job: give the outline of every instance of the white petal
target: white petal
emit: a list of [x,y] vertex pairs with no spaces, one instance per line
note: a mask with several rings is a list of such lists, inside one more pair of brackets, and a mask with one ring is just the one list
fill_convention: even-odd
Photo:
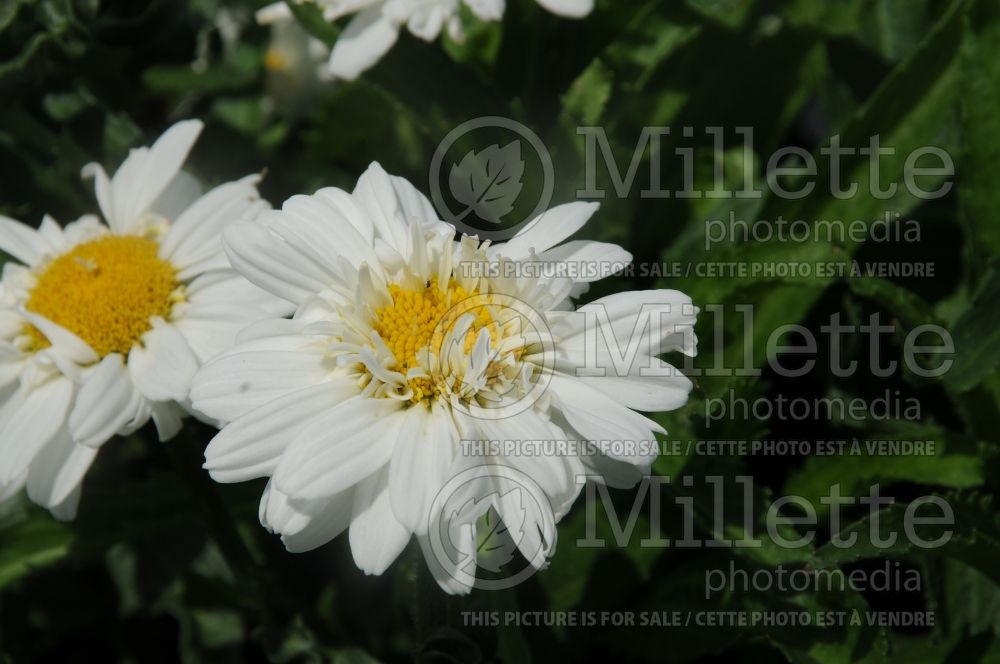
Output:
[[558,206],[543,213],[529,223],[507,242],[493,246],[491,255],[499,255],[514,259],[521,259],[529,257],[532,250],[539,254],[558,244],[578,231],[600,207],[597,203],[585,202],[575,202]]
[[0,343],[0,401],[6,398],[15,388],[15,383],[20,377],[23,371],[26,360],[22,356],[20,351],[9,349],[12,344]]
[[342,401],[357,393],[357,386],[340,381],[331,381],[302,389],[265,404],[230,423],[210,442],[205,451],[205,467],[215,481],[226,483],[239,482],[272,475],[282,454],[293,439],[318,415],[333,408]]
[[114,205],[115,203],[112,188],[111,181],[105,170],[100,164],[94,163],[87,163],[81,170],[81,176],[84,178],[93,178],[95,185],[95,193],[102,213],[110,228],[114,230],[116,227],[112,220],[116,214]]
[[288,220],[281,226],[285,233],[293,231],[306,243],[324,256],[330,258],[342,256],[356,267],[364,263],[371,265],[377,264],[377,258],[374,251],[372,238],[362,234],[351,220],[344,215],[345,201],[334,199],[339,205],[334,206],[329,203],[330,194],[326,196],[293,196],[282,205],[282,214]]
[[366,479],[359,485],[355,493],[354,506],[349,533],[349,539],[355,563],[365,573],[371,575],[380,575],[387,569],[403,550],[408,542],[411,534],[396,518],[391,507],[388,484],[388,467]]
[[116,353],[106,356],[87,378],[79,393],[69,418],[70,430],[76,443],[92,447],[100,447],[117,433],[138,428],[149,415],[148,405],[133,385],[121,355]]
[[434,41],[439,35],[446,21],[452,17],[454,10],[449,6],[435,5],[412,14],[406,22],[408,30],[415,36],[429,42]]
[[[12,339],[17,336],[22,332],[24,325],[24,319],[16,310],[0,308],[0,340]],[[2,341],[19,354],[21,352],[16,350],[10,341]]]
[[645,417],[609,399],[600,392],[577,380],[559,375],[553,375],[549,387],[559,408],[571,426],[588,441],[592,441],[598,448],[613,458],[632,463],[638,466],[649,466],[656,458],[658,449],[654,432],[663,432],[662,427]]
[[32,267],[38,264],[46,253],[51,250],[44,238],[34,229],[27,225],[10,218],[0,215],[0,250],[10,255],[25,265]]
[[29,498],[34,502],[49,509],[55,508],[66,502],[80,486],[98,451],[96,448],[81,445],[74,443],[68,429],[63,427],[58,434],[45,446],[32,464],[28,475],[27,488]]
[[56,220],[46,213],[43,217],[42,222],[38,230],[38,235],[47,245],[50,251],[54,253],[61,252],[67,248],[67,241],[63,232],[62,228]]
[[3,423],[0,427],[0,481],[7,482],[23,473],[39,452],[57,433],[64,424],[74,392],[72,383],[60,375],[32,389],[21,388],[23,393],[17,398],[12,398],[3,415]]
[[284,218],[272,216],[267,217],[263,214],[254,222],[239,222],[228,227],[224,234],[224,246],[231,265],[252,283],[277,296],[298,304],[324,289],[330,282],[333,276],[328,267],[316,265],[310,256],[305,255],[266,226],[264,221],[271,221],[273,226],[278,227],[284,222]]
[[[323,14],[324,19],[329,22],[333,22],[345,16],[356,13],[363,9],[377,5],[384,5],[387,0],[324,0],[322,4]],[[404,0],[404,2],[409,2],[412,0]]]
[[186,295],[187,302],[194,306],[208,305],[213,306],[228,304],[237,305],[242,308],[263,310],[277,317],[284,317],[294,312],[294,306],[287,302],[277,298],[249,282],[232,268],[202,273],[187,284]]
[[423,226],[431,226],[443,224],[429,199],[406,179],[398,176],[388,176],[398,199],[400,212],[406,222]]
[[76,220],[67,224],[63,230],[66,246],[73,246],[106,236],[110,233],[110,229],[104,224],[100,220],[96,215],[82,215]]
[[92,169],[93,174],[98,177],[98,198],[106,220],[115,233],[122,234],[135,230],[142,217],[176,176],[203,127],[202,123],[196,119],[176,123],[164,132],[150,148],[140,148],[132,151],[110,180],[110,192],[101,193],[101,179],[99,169]]
[[281,538],[287,550],[293,553],[298,553],[312,550],[327,543],[347,529],[351,522],[354,499],[354,491],[347,491],[335,496],[318,508],[318,513],[311,517],[307,525],[295,533],[283,534]]
[[540,5],[549,11],[558,15],[570,18],[581,18],[591,13],[594,7],[594,0],[536,0]]
[[136,344],[130,351],[127,366],[132,382],[142,395],[152,401],[183,401],[188,398],[192,379],[199,366],[198,359],[180,331],[171,324],[155,323],[153,329],[143,335],[141,344]]
[[431,506],[447,479],[458,448],[458,432],[445,407],[435,402],[431,409],[420,403],[409,408],[396,445],[390,465],[389,480],[391,503],[397,519],[410,530],[418,534],[426,533],[430,517]]
[[204,193],[199,181],[193,176],[183,171],[179,171],[163,191],[150,206],[151,214],[162,217],[168,220],[175,220]]
[[496,502],[496,510],[525,559],[535,568],[541,568],[554,551],[557,538],[554,515],[549,504],[545,504],[546,496],[532,496],[528,489],[519,483],[505,477],[497,477],[498,495]]
[[645,469],[628,462],[616,460],[598,452],[582,456],[581,460],[589,475],[598,475],[601,479],[591,478],[613,488],[624,489],[632,489],[641,481],[644,475]]
[[81,494],[81,487],[78,487],[72,491],[63,502],[50,508],[50,512],[55,519],[59,521],[68,522],[75,518],[77,511]]
[[628,265],[632,260],[632,255],[618,245],[582,240],[565,243],[548,250],[538,256],[538,259],[547,263],[559,263],[570,267],[576,272],[568,272],[578,282],[592,282],[608,277]]
[[553,332],[560,340],[559,351],[567,351],[591,347],[591,353],[614,352],[620,357],[626,357],[628,349],[633,348],[643,356],[656,355],[676,349],[694,356],[697,342],[692,330],[698,310],[693,305],[690,297],[676,290],[649,290],[617,293],[594,301],[563,317],[558,324],[553,326]]
[[298,509],[290,502],[288,496],[281,492],[269,481],[266,486],[260,503],[259,514],[261,524],[269,531],[284,535],[298,532],[307,527],[312,516],[309,512]]
[[[549,422],[537,411],[529,409],[510,417],[478,420],[477,425],[486,440],[511,441],[528,441],[567,440],[567,435]],[[570,472],[570,468],[559,454],[551,453],[531,453],[527,449],[522,453],[510,455],[504,459],[512,467],[525,474],[536,482],[548,496],[562,496],[575,490],[575,479]]]
[[157,430],[160,442],[165,442],[171,439],[180,432],[183,423],[182,420],[185,414],[184,410],[177,404],[173,402],[155,402],[150,404],[151,415]]
[[373,162],[360,177],[353,192],[355,198],[375,227],[377,237],[384,241],[397,253],[404,258],[410,256],[410,226],[403,217],[399,208],[399,201],[391,178],[377,162]]
[[233,348],[240,332],[253,323],[273,314],[265,312],[252,305],[233,303],[192,303],[184,310],[184,315],[173,323],[177,330],[182,334],[200,362],[204,363]]
[[296,436],[278,464],[273,478],[276,487],[296,500],[316,500],[332,496],[353,486],[388,463],[401,428],[406,420],[406,414],[401,403],[390,399],[372,399],[360,397],[343,403],[316,418]]
[[84,365],[96,362],[99,358],[96,352],[92,350],[88,344],[70,331],[43,317],[26,310],[21,310],[20,314],[46,337],[52,345],[49,351],[57,354],[69,361],[77,364]]
[[27,471],[24,471],[18,476],[6,482],[0,480],[0,503],[4,502],[13,497],[23,489],[27,480]]
[[505,4],[504,0],[466,0],[466,4],[470,7],[471,11],[481,20],[486,21],[497,21],[501,20],[505,9]]
[[263,351],[241,352],[238,348],[235,352],[221,356],[205,365],[199,370],[192,381],[191,402],[197,410],[219,420],[229,422],[273,400],[295,391],[320,383],[327,379],[329,371],[323,365],[322,354],[290,351]]
[[231,268],[204,273],[189,284],[187,290],[187,304],[182,313],[173,323],[184,336],[202,364],[235,345],[238,334],[252,324],[276,316],[290,315],[294,310],[294,305],[274,296],[249,282]]
[[235,182],[226,183],[208,192],[184,210],[171,226],[160,247],[160,256],[181,270],[222,251],[222,233],[226,226],[242,219],[251,219],[260,211],[268,208],[267,202],[261,201],[255,185],[261,177],[254,175]]
[[290,9],[286,3],[282,1],[267,5],[258,10],[255,14],[255,18],[258,24],[263,25],[270,25],[290,21],[294,19]]
[[334,187],[326,187],[317,191],[314,196],[324,202],[339,213],[340,217],[348,222],[365,240],[368,245],[372,245],[374,236],[374,227],[372,222],[358,204],[352,194]]
[[640,375],[641,368],[636,368],[627,376],[615,376],[610,371],[606,377],[583,377],[578,379],[583,383],[604,393],[607,397],[636,410],[651,412],[670,411],[681,407],[687,402],[689,394],[693,386],[691,381],[678,370],[657,358],[648,358],[649,365],[657,371],[657,375]]
[[[472,586],[462,581],[462,579],[471,579],[469,575],[474,573],[476,562],[476,536],[474,524],[466,523],[454,528],[455,533],[450,544],[455,548],[453,559],[443,551],[438,551],[431,543],[428,535],[417,536],[426,563],[433,576],[441,588],[446,592],[453,595],[465,595],[472,591]],[[432,524],[432,528],[443,527],[438,524]]]
[[398,38],[399,27],[384,16],[381,7],[377,6],[360,12],[353,18],[338,38],[332,50],[328,66],[331,74],[339,79],[352,80],[371,67],[392,47]]

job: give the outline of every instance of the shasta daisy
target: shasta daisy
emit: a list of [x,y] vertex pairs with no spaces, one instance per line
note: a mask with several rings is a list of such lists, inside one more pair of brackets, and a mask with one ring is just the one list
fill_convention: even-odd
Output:
[[[675,410],[686,402],[691,381],[656,356],[669,351],[696,352],[692,329],[697,311],[682,292],[663,290],[620,293],[597,300],[574,311],[570,296],[632,258],[617,245],[586,241],[562,242],[582,227],[596,210],[597,204],[577,202],[550,209],[502,245],[456,236],[455,229],[440,221],[429,201],[410,184],[373,164],[350,193],[333,187],[287,200],[282,207],[228,228],[224,243],[233,266],[253,283],[296,306],[293,318],[261,321],[241,333],[237,345],[202,367],[194,379],[191,396],[197,409],[227,423],[207,447],[205,468],[221,483],[270,477],[260,507],[261,524],[280,535],[290,551],[312,550],[347,529],[354,560],[368,574],[382,574],[415,533],[426,548],[435,497],[450,478],[470,467],[498,463],[532,477],[549,499],[554,520],[529,509],[526,529],[548,554],[556,538],[552,523],[564,515],[580,491],[579,476],[595,474],[617,487],[634,485],[656,457],[655,445],[615,446],[611,441],[654,441],[659,425],[635,411]],[[583,440],[591,444],[572,452],[540,455],[469,453],[461,441]],[[584,263],[605,268],[573,271],[579,278],[543,276],[538,265]],[[468,591],[447,566],[428,560],[441,585],[450,592]],[[637,350],[622,353],[593,344],[595,320],[602,320],[603,333]],[[475,538],[475,523],[457,524],[464,537]],[[472,493],[482,499],[492,492],[487,480]],[[503,500],[489,504],[504,518]]]
[[288,307],[233,272],[222,250],[221,235],[225,225],[268,207],[256,190],[257,175],[222,185],[199,197],[197,182],[179,170],[203,126],[194,120],[172,126],[149,148],[134,149],[111,179],[96,163],[86,166],[85,173],[95,178],[97,197],[105,222],[88,215],[62,228],[48,216],[37,229],[0,216],[0,248],[15,259],[4,265],[0,296],[0,498],[7,498],[26,486],[29,498],[67,520],[75,515],[82,481],[99,448],[116,434],[132,433],[152,418],[163,441],[177,433],[187,404],[191,377],[202,363],[231,344],[238,329],[265,316],[281,314]]

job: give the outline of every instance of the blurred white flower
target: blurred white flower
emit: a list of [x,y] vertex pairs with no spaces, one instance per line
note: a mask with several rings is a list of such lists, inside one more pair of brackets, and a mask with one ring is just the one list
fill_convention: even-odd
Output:
[[[329,61],[329,70],[334,77],[349,80],[354,79],[378,62],[396,42],[400,30],[404,27],[413,35],[426,41],[434,41],[445,29],[454,40],[462,40],[462,27],[459,15],[460,4],[464,4],[479,19],[485,21],[499,21],[504,14],[505,0],[311,0],[320,7],[326,20],[333,21],[349,15],[353,15],[333,47]],[[544,8],[558,15],[574,18],[584,17],[593,10],[594,0],[535,0]],[[291,14],[287,5],[282,2],[269,5],[258,12],[258,21],[264,24],[290,19]]]
[[179,171],[203,124],[189,120],[172,126],[151,148],[134,149],[110,180],[99,165],[89,164],[84,171],[95,178],[97,198],[106,223],[88,215],[62,228],[48,216],[37,230],[9,218],[0,217],[0,248],[15,259],[4,266],[0,291],[0,496],[3,500],[26,486],[29,498],[65,520],[75,516],[82,480],[100,447],[116,434],[132,433],[152,418],[163,441],[179,430],[193,374],[204,361],[232,344],[237,331],[247,324],[282,311],[285,306],[232,271],[222,249],[221,231],[231,222],[269,207],[257,194],[257,175],[222,185],[200,197],[197,182]]
[[[549,277],[515,267],[552,261],[606,266],[626,264],[632,257],[617,245],[586,241],[562,242],[586,224],[598,205],[579,201],[549,210],[506,243],[492,245],[470,237],[456,238],[455,229],[439,220],[430,202],[409,183],[373,164],[350,193],[332,187],[287,200],[281,208],[228,228],[224,241],[233,266],[252,282],[296,306],[294,317],[257,323],[241,333],[238,345],[201,367],[192,384],[194,407],[227,424],[207,448],[205,466],[220,483],[270,477],[260,508],[261,524],[280,535],[290,551],[304,551],[320,546],[347,529],[355,562],[368,574],[382,574],[415,533],[426,548],[435,498],[449,480],[467,469],[499,464],[529,476],[545,492],[552,514],[504,501],[510,493],[479,484],[468,497],[478,516],[488,507],[529,535],[518,543],[529,560],[542,565],[555,541],[554,522],[564,515],[580,491],[579,475],[597,474],[615,486],[634,486],[656,457],[656,445],[608,448],[608,440],[653,441],[660,426],[633,410],[663,411],[684,405],[692,383],[655,355],[675,349],[694,355],[695,308],[683,293],[666,290],[619,293],[572,311],[571,293],[614,269],[589,270],[585,279]],[[536,456],[487,452],[463,453],[462,440],[596,440],[584,450]],[[614,353],[594,353],[588,326],[600,311],[613,332],[641,349],[624,368],[614,365]],[[427,558],[441,586],[451,592],[469,591],[451,568]],[[475,553],[475,519],[454,526]],[[587,366],[605,377],[580,377],[576,369]]]
[[271,35],[264,57],[264,66],[267,71],[266,86],[266,99],[269,106],[294,114],[306,107],[315,94],[321,90],[323,84],[332,78],[326,65],[330,51],[323,42],[309,35],[298,23],[289,17],[269,22]]

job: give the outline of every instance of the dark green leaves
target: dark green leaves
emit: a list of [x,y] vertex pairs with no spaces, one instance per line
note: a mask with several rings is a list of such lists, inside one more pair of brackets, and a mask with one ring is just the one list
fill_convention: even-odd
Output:
[[952,330],[956,349],[955,363],[945,377],[946,384],[958,391],[965,391],[981,382],[996,366],[1000,359],[1000,274],[994,269],[986,275],[982,288],[963,315],[957,320]]

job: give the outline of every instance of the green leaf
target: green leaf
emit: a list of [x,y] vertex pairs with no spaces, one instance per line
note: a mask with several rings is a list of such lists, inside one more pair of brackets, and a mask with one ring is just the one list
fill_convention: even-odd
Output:
[[84,87],[74,92],[58,93],[47,93],[43,100],[44,107],[49,116],[58,121],[66,121],[71,119],[87,108],[94,106],[97,102],[94,96]]
[[6,61],[0,62],[0,81],[12,73],[18,72],[23,69],[42,48],[45,45],[54,39],[50,33],[37,33],[24,46],[16,56]]
[[[599,559],[608,555],[623,554],[633,565],[640,578],[648,578],[654,562],[663,552],[657,548],[640,546],[639,540],[649,535],[649,520],[645,513],[638,513],[631,536],[624,547],[618,546],[609,516],[602,501],[599,497],[596,501],[594,526],[597,539],[605,541],[604,547],[580,546],[577,541],[589,539],[587,510],[581,505],[559,524],[560,547],[547,568],[539,572],[537,576],[549,597],[549,606],[553,611],[568,610],[578,605],[583,596],[591,575],[591,571]],[[628,507],[615,510],[621,529],[627,528]]]
[[8,513],[0,522],[0,538],[5,543],[0,549],[0,589],[38,569],[45,567],[65,558],[72,546],[76,536],[69,527],[51,518],[48,514],[35,510],[29,511],[23,504],[20,510],[12,514]]
[[955,324],[952,331],[956,352],[954,363],[944,378],[945,384],[950,388],[959,392],[968,390],[980,383],[993,371],[1000,359],[1000,271],[994,269],[985,277],[983,286],[971,305]]
[[155,93],[207,94],[239,90],[255,82],[260,74],[262,57],[258,49],[249,45],[240,45],[222,62],[203,69],[190,65],[158,65],[148,68],[143,74],[143,82],[148,89]]
[[[893,71],[842,132],[841,145],[853,147],[867,146],[871,136],[881,135],[883,146],[892,145],[896,154],[882,159],[880,166],[882,183],[903,181],[905,157],[918,147],[950,141],[947,128],[954,126],[956,101],[958,93],[957,57],[963,17],[967,2],[956,0],[913,55]],[[794,202],[771,196],[760,211],[759,220],[801,219],[813,224],[820,220],[877,220],[888,208],[904,214],[920,201],[901,186],[890,201],[862,193],[846,198],[836,198],[829,192],[819,192]],[[779,279],[783,288],[744,301],[756,302],[753,337],[756,351],[755,362],[763,360],[764,340],[776,326],[803,318],[833,279],[812,278],[803,279]],[[846,261],[858,248],[858,243],[848,240],[841,245],[818,241],[803,243],[756,243],[713,255],[712,261],[764,262],[773,265],[806,263],[813,265]],[[686,291],[715,297],[707,300],[694,296],[695,302],[717,302],[753,279],[681,280],[677,286]],[[844,182],[857,182],[861,188],[870,181],[870,159],[843,159]],[[727,366],[740,366],[745,339],[740,334],[726,351]],[[819,166],[815,182],[831,182],[829,161],[817,152],[814,157]],[[930,190],[935,184],[921,182],[922,187]]]
[[317,3],[311,2],[303,2],[292,0],[286,0],[286,4],[299,24],[311,35],[324,43],[329,47],[333,46],[340,33],[340,28],[326,20],[323,16],[323,11]]
[[[100,558],[112,547],[122,542],[142,542],[151,537],[181,539],[179,533],[186,535],[204,530],[203,517],[188,491],[173,475],[155,475],[144,482],[119,483],[109,488],[88,486],[81,501],[80,511],[76,519],[69,523],[58,522],[47,512],[21,499],[5,507],[4,516],[0,517],[0,539],[4,543],[0,550],[0,589],[39,569],[69,559],[80,561]],[[236,490],[246,512],[253,513],[257,490],[252,484]],[[129,496],[128,500],[122,501],[121,495]]]
[[754,5],[753,0],[686,0],[687,6],[699,13],[731,29],[739,29],[746,20]]
[[255,135],[260,131],[263,121],[263,114],[260,100],[254,95],[254,97],[224,98],[216,99],[212,107],[213,114],[226,124],[235,130],[246,134]]
[[930,16],[928,0],[874,0],[863,14],[860,24],[860,36],[888,60],[900,60],[910,55],[926,33]]
[[993,580],[973,567],[957,560],[945,560],[941,584],[944,595],[944,609],[948,618],[949,633],[962,635],[966,632],[973,635],[985,632],[1000,634],[1000,586]]
[[0,4],[0,33],[6,29],[13,23],[17,16],[19,9],[22,5],[27,4],[27,0],[11,0],[11,1]]
[[[789,477],[784,490],[785,494],[802,496],[811,502],[820,514],[825,514],[830,507],[820,502],[820,498],[828,495],[833,485],[840,485],[842,495],[856,497],[867,493],[871,485],[879,483],[910,482],[949,488],[970,488],[982,485],[984,478],[983,464],[975,446],[953,434],[931,426],[899,423],[881,430],[869,424],[865,431],[865,439],[847,438],[843,454],[821,455],[812,456]],[[901,441],[915,441],[932,444],[923,453],[902,447],[895,448]]]
[[866,276],[849,278],[848,284],[852,291],[859,295],[873,299],[888,311],[892,312],[901,325],[903,334],[920,325],[934,323],[939,323],[938,319],[930,305],[918,295],[889,280],[877,277]]
[[1000,49],[1000,6],[990,0],[976,3],[966,19],[961,51],[961,88],[963,131],[963,151],[962,176],[959,181],[960,213],[969,236],[967,246],[974,259],[978,271],[982,270],[987,259],[1000,253],[1000,224],[996,224],[996,213],[1000,206],[1000,189],[993,174],[1000,159],[1000,116],[995,109],[1000,108],[1000,58],[996,57]]
[[191,612],[199,642],[209,649],[213,649],[241,643],[245,637],[245,633],[241,617],[237,611],[222,609],[216,610],[204,609],[197,609]]
[[859,28],[863,8],[868,4],[865,0],[841,0],[837,2],[816,2],[812,0],[789,0],[782,15],[793,25],[818,30],[827,35],[840,36],[853,36]]
[[611,96],[614,73],[599,57],[576,79],[564,95],[562,112],[568,121],[590,125],[594,125],[598,123]]
[[[996,582],[1000,582],[1000,568],[996,564],[1000,551],[1000,529],[992,496],[973,493],[954,493],[944,497],[954,513],[954,524],[925,524],[912,526],[916,534],[925,541],[932,542],[951,532],[950,540],[935,548],[923,548],[906,535],[906,506],[894,504],[879,511],[876,524],[870,515],[841,531],[841,537],[847,539],[857,536],[857,541],[849,547],[840,548],[830,542],[816,551],[812,564],[824,568],[856,562],[862,560],[915,555],[954,558],[974,567]],[[895,541],[891,546],[880,546],[872,534],[884,537],[889,533],[897,534]]]

